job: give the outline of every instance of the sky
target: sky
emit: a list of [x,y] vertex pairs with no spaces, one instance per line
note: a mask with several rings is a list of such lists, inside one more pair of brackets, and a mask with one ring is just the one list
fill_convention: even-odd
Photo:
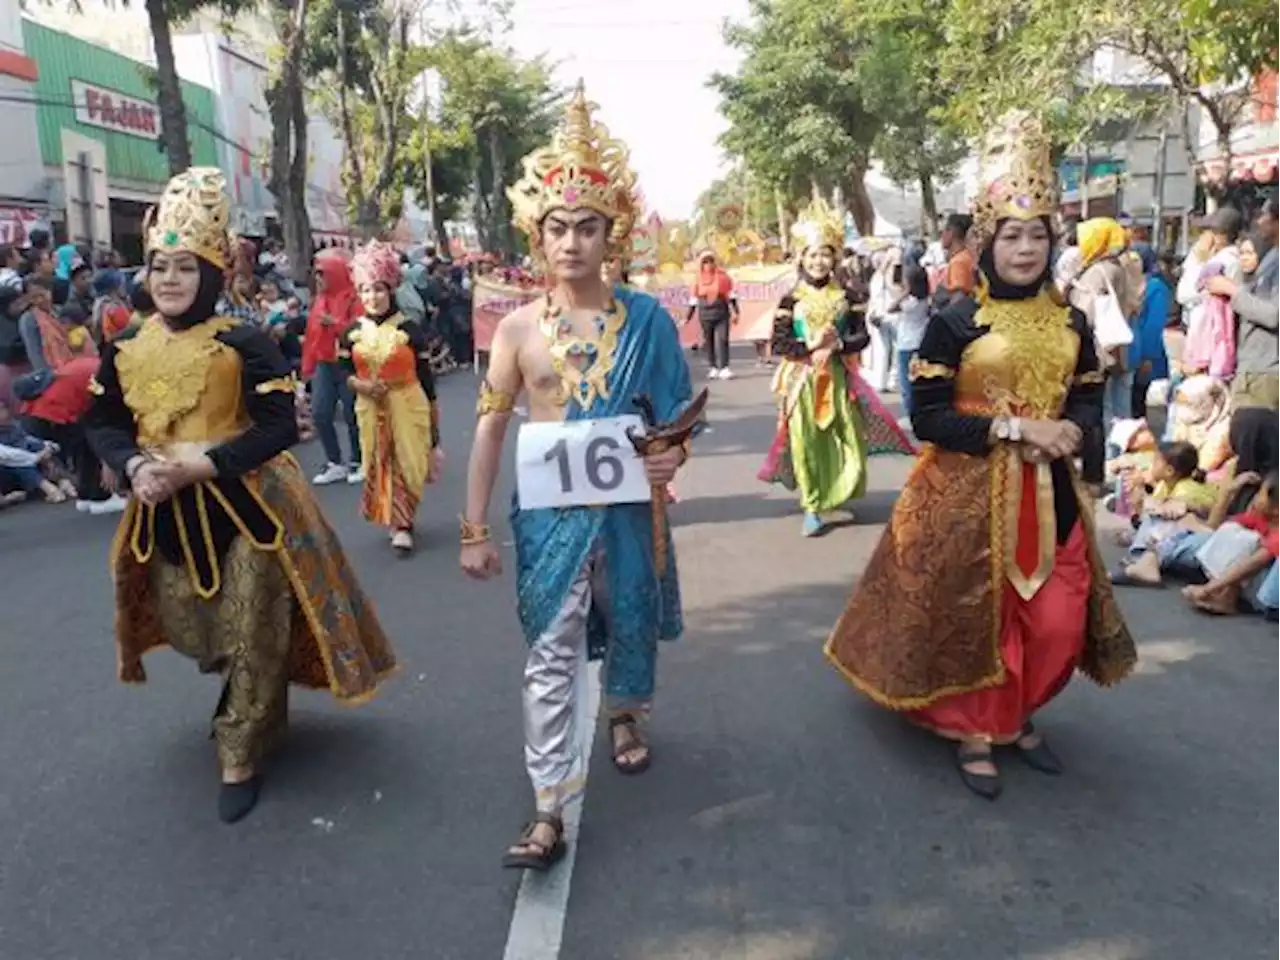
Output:
[[746,0],[515,0],[509,42],[525,58],[544,53],[557,65],[556,80],[568,87],[583,78],[588,98],[600,107],[596,118],[628,146],[648,208],[671,220],[690,217],[697,197],[724,168],[724,159],[715,142],[725,125],[719,111],[717,95],[705,85],[714,71],[732,72],[739,58],[720,38],[724,18],[746,19]]

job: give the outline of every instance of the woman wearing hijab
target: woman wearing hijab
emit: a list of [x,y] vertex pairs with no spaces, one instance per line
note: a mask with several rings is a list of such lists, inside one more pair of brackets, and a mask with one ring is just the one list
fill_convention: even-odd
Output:
[[133,490],[109,558],[115,583],[118,672],[122,682],[145,682],[142,654],[167,644],[225,680],[212,724],[221,770],[217,815],[228,824],[244,817],[258,802],[264,757],[286,728],[288,683],[328,690],[343,703],[367,700],[396,663],[391,647],[288,447],[297,441],[293,375],[268,333],[215,311],[230,259],[227,225],[230,207],[222,173],[215,168],[192,168],[171,180],[146,235],[149,286],[157,312],[105,348],[86,425],[94,451]]
[[[1280,430],[1280,419],[1274,411],[1257,407],[1246,407],[1233,413],[1230,420],[1229,437],[1231,450],[1235,458],[1233,474],[1238,478],[1249,474],[1262,478],[1280,468],[1280,451],[1278,447],[1278,434]],[[1244,511],[1260,487],[1256,482],[1243,485],[1235,496],[1228,510],[1229,515]]]
[[[1136,257],[1126,255],[1129,234],[1117,220],[1104,217],[1091,219],[1079,225],[1077,232],[1079,244],[1079,273],[1066,281],[1066,295],[1069,303],[1085,316],[1091,331],[1095,330],[1099,309],[1107,298],[1114,294],[1123,315],[1131,321],[1140,306],[1143,290],[1141,263]],[[1091,430],[1084,439],[1081,453],[1084,480],[1095,487],[1102,482],[1105,458],[1105,436],[1115,418],[1130,418],[1133,377],[1128,369],[1128,347],[1103,347],[1094,342],[1106,379],[1104,388],[1103,419],[1097,430]]]
[[1185,380],[1175,389],[1171,404],[1172,427],[1170,434],[1172,440],[1189,442],[1197,449],[1199,458],[1198,467],[1214,481],[1222,479],[1222,472],[1232,455],[1230,440],[1231,403],[1228,388],[1220,381],[1207,375],[1198,375]]
[[1173,290],[1162,272],[1155,250],[1148,244],[1138,244],[1134,250],[1139,254],[1146,279],[1142,303],[1134,323],[1134,339],[1129,348],[1128,365],[1134,377],[1131,398],[1131,410],[1134,417],[1145,416],[1147,389],[1153,381],[1165,379],[1169,376],[1169,365],[1164,342],[1164,331],[1167,325]]
[[355,393],[365,477],[360,509],[365,519],[389,529],[392,549],[403,556],[413,552],[413,526],[424,485],[434,480],[439,439],[439,410],[426,335],[420,324],[397,308],[396,291],[401,285],[401,266],[395,249],[374,240],[358,252],[351,265],[365,315],[339,340],[338,355],[347,375],[347,387]]
[[[354,397],[347,385],[347,372],[338,357],[338,341],[363,313],[353,282],[347,260],[333,253],[315,257],[315,277],[317,295],[308,312],[303,346],[302,375],[311,385],[312,412],[327,462],[323,470],[312,479],[316,485],[325,485],[343,481],[353,484],[363,483],[364,477],[361,467],[360,436],[355,411]],[[341,403],[350,446],[350,462],[344,460],[336,428],[336,416]]]
[[740,319],[740,312],[737,300],[733,295],[733,283],[728,273],[718,266],[713,252],[706,251],[699,258],[698,273],[693,286],[686,322],[697,313],[701,324],[704,346],[707,351],[710,379],[732,379],[733,374],[729,366],[730,325],[737,325]]
[[799,492],[803,513],[802,536],[815,537],[824,531],[823,513],[841,508],[863,495],[867,482],[867,456],[880,453],[915,453],[914,446],[858,371],[857,356],[870,342],[863,313],[848,290],[835,277],[835,257],[844,233],[839,217],[824,202],[814,201],[793,230],[801,245],[797,285],[774,310],[773,350],[782,360],[772,384],[781,409],[774,441],[757,477]]
[[1017,114],[1009,120],[999,152],[984,158],[984,185],[974,215],[981,245],[979,303],[962,300],[936,313],[911,365],[914,433],[927,444],[895,505],[891,520],[826,647],[827,656],[846,679],[876,702],[959,744],[956,761],[965,786],[989,800],[1002,792],[992,746],[1009,745],[1029,766],[1056,775],[1063,766],[1031,722],[1032,715],[1066,686],[1077,668],[1104,686],[1124,678],[1137,662],[1134,644],[1115,602],[1095,541],[1092,506],[1077,484],[1072,463],[1084,431],[1100,423],[1103,378],[1087,321],[1080,311],[1063,305],[1050,286],[1057,178],[1047,137],[1031,117]]

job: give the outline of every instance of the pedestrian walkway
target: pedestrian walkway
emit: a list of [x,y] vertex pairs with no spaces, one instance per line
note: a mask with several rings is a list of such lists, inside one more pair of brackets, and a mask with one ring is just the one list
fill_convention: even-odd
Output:
[[[1277,918],[1272,812],[1277,804],[1275,628],[1259,621],[1208,621],[1149,591],[1121,593],[1144,658],[1138,675],[1112,694],[1077,681],[1041,718],[1069,771],[1053,780],[1009,762],[1003,799],[988,805],[961,787],[948,748],[858,698],[821,658],[821,644],[877,539],[910,463],[879,458],[856,519],[806,542],[794,500],[754,479],[774,424],[766,371],[745,371],[737,380],[712,384],[711,430],[677,483],[676,532],[688,634],[662,653],[650,772],[624,779],[611,768],[602,731],[591,766],[572,873],[549,880],[564,890],[519,890],[520,878],[498,867],[503,849],[528,814],[518,695],[524,648],[514,611],[511,551],[502,580],[472,584],[457,571],[457,516],[473,422],[475,380],[462,373],[441,381],[446,478],[423,497],[416,557],[397,561],[380,533],[357,518],[358,490],[339,484],[319,494],[402,657],[402,672],[366,710],[343,712],[322,695],[295,694],[292,734],[251,821],[229,829],[214,818],[207,724],[190,704],[214,701],[214,683],[163,651],[146,661],[155,683],[128,689],[113,680],[110,589],[104,560],[114,521],[36,507],[0,514],[0,561],[9,616],[1,681],[0,957],[36,960],[555,960],[1190,960],[1274,957]],[[305,467],[319,467],[319,449],[302,449]]]

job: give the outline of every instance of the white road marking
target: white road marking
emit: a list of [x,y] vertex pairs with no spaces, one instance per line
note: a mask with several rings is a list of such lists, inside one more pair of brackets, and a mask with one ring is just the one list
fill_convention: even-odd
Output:
[[526,870],[518,890],[504,954],[504,960],[557,960],[561,947],[587,783],[591,755],[601,702],[601,690],[598,663],[577,671],[583,682],[578,698],[578,731],[583,741],[582,792],[562,812],[567,850],[561,861],[544,874]]

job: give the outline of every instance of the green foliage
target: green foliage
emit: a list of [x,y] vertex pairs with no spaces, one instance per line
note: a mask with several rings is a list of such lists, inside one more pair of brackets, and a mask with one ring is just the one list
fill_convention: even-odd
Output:
[[[511,234],[505,192],[520,176],[523,157],[548,141],[559,119],[564,93],[553,85],[550,65],[540,58],[525,61],[476,30],[462,29],[446,32],[428,50],[425,64],[439,74],[443,94],[438,121],[431,123],[432,168],[436,197],[451,217],[458,215],[468,199],[475,201],[472,210],[482,242],[488,249],[514,250],[515,240]],[[417,169],[421,169],[422,143],[420,132],[416,143]],[[424,189],[419,190],[420,202],[425,203]]]

